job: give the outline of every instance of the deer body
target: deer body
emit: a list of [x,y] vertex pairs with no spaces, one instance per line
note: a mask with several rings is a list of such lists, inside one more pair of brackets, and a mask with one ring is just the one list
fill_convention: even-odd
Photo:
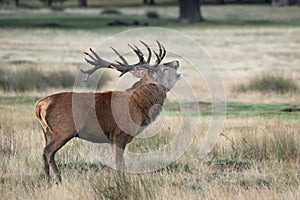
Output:
[[[142,63],[142,69],[138,75],[141,79],[137,82],[129,89],[125,91],[111,91],[100,93],[85,93],[65,92],[51,95],[37,101],[35,108],[35,114],[43,130],[46,142],[46,146],[43,151],[44,168],[48,183],[50,180],[50,172],[49,167],[51,166],[56,176],[57,183],[61,181],[61,177],[54,159],[55,153],[70,140],[75,137],[96,143],[110,143],[114,154],[117,169],[124,170],[125,166],[123,155],[126,145],[158,116],[161,110],[169,90],[173,87],[180,76],[177,72],[179,65],[178,61],[169,62],[158,66],[165,53],[160,51],[159,55],[155,52],[157,59],[161,59],[156,66],[147,65],[142,56],[137,54],[141,51],[136,47],[135,52],[139,57]],[[86,59],[88,63],[95,65],[95,68],[87,71],[88,75],[92,74],[97,66],[102,66],[109,67],[108,62],[101,59],[96,53],[91,50],[96,58],[86,53],[94,62]],[[131,70],[141,66],[141,64],[132,65],[128,65],[126,60],[114,50],[126,64],[116,66],[117,70],[121,71],[123,74]],[[150,55],[147,61],[150,62]],[[145,45],[149,52],[149,47]],[[152,71],[151,67],[155,67]],[[96,61],[102,64],[95,63]],[[151,72],[147,71],[151,69]]]
[[[159,113],[166,97],[166,90],[160,86],[150,83],[141,86],[129,92],[127,91],[112,91],[100,93],[83,93],[65,92],[51,95],[41,99],[36,103],[35,110],[35,115],[43,126],[42,126],[44,130],[49,130],[53,134],[62,132],[70,138],[75,137],[96,143],[111,143],[117,139],[118,135],[114,133],[126,134],[130,138],[131,138],[139,133],[158,116]],[[112,111],[112,95],[117,104],[121,108],[113,108],[117,111]],[[133,130],[129,134],[124,132],[122,129]],[[116,122],[115,118],[125,120]],[[73,105],[72,102],[74,98],[77,104]],[[117,124],[122,122],[121,129]],[[140,129],[134,130],[134,127],[141,127]],[[127,109],[123,109],[127,107],[130,109],[128,114]],[[90,100],[94,98],[94,102]],[[156,110],[152,110],[155,106]],[[94,114],[96,114],[96,120]]]

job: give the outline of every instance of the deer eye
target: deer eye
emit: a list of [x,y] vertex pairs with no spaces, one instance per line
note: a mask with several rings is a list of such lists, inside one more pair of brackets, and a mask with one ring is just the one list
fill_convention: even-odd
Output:
[[164,68],[163,71],[164,72],[168,71],[168,69],[166,68]]

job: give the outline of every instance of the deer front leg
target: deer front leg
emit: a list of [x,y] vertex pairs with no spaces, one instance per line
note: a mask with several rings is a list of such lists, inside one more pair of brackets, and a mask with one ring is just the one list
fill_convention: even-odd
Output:
[[124,157],[124,152],[126,144],[114,143],[116,144],[112,144],[112,149],[115,157],[115,161],[116,169],[124,172],[125,170],[125,163],[124,159],[123,155]]

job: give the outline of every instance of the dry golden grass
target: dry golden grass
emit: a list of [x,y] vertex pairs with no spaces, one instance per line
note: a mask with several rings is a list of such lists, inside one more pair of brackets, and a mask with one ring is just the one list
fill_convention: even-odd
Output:
[[[239,119],[235,117],[227,119],[223,133],[214,149],[205,160],[199,160],[198,155],[202,136],[208,128],[209,117],[203,118],[202,128],[199,130],[199,134],[185,155],[165,169],[144,174],[128,174],[124,177],[99,162],[98,157],[111,155],[101,155],[97,145],[75,139],[70,142],[58,153],[56,158],[63,177],[63,183],[60,187],[54,184],[49,187],[43,174],[41,153],[44,146],[44,140],[42,132],[32,114],[32,104],[25,107],[19,105],[9,106],[2,105],[0,117],[1,124],[0,131],[1,136],[0,145],[1,168],[0,190],[2,199],[51,199],[55,198],[66,199],[93,199],[97,198],[116,199],[124,198],[135,199],[158,199],[186,198],[195,199],[203,198],[210,199],[230,199],[235,198],[250,199],[254,197],[258,199],[280,199],[284,198],[295,199],[299,198],[300,171],[300,146],[299,125],[298,120],[289,120],[269,119],[257,117]],[[137,141],[127,147],[132,151],[140,151],[139,147],[134,145]],[[165,134],[170,134],[166,130]]]
[[[299,27],[290,27],[288,31],[284,28],[268,27],[262,28],[248,27],[250,28],[220,29],[207,29],[199,31],[198,29],[184,29],[182,31],[190,36],[205,48],[213,60],[219,68],[225,87],[228,101],[259,102],[300,102],[300,95],[296,92],[281,95],[270,93],[249,92],[241,93],[234,92],[232,88],[242,83],[246,85],[248,80],[261,74],[278,74],[288,79],[293,79],[300,88],[300,74],[299,67],[300,59],[297,43],[297,37],[300,33]],[[74,30],[70,31],[51,29],[2,29],[0,41],[0,59],[1,69],[18,70],[24,68],[33,67],[46,71],[69,71],[75,74],[83,63],[84,59],[83,51],[87,51],[89,47],[95,47],[106,39],[110,35],[89,31]],[[188,79],[195,90],[197,96],[203,100],[207,100],[211,97],[207,92],[202,78],[197,75],[188,64],[183,62],[181,70],[184,76]],[[114,74],[111,82],[102,89],[113,89],[118,77]],[[188,49],[188,46],[181,47]]]
[[[33,114],[34,99],[29,102],[0,104],[0,199],[163,199],[296,199],[300,199],[300,128],[299,119],[288,119],[272,117],[250,117],[232,116],[226,120],[223,133],[214,149],[205,160],[199,160],[199,149],[203,136],[206,132],[210,119],[209,117],[201,117],[201,125],[197,137],[186,153],[177,161],[164,169],[146,174],[129,174],[121,178],[118,173],[100,163],[99,158],[110,154],[102,155],[99,146],[104,144],[94,144],[75,139],[70,142],[58,152],[56,158],[63,176],[63,184],[59,186],[54,185],[48,186],[43,172],[42,151],[44,144],[43,134]],[[178,29],[203,45],[219,68],[224,82],[228,101],[256,102],[265,103],[275,102],[299,104],[300,100],[299,92],[291,92],[284,94],[251,92],[239,93],[232,90],[237,84],[246,83],[250,78],[262,73],[277,73],[294,80],[300,86],[299,27],[224,27],[200,28],[196,26]],[[50,29],[0,28],[0,69],[16,71],[21,69],[34,67],[44,71],[69,71],[75,74],[83,61],[83,51],[96,46],[110,36],[112,32],[76,30]],[[211,100],[202,81],[190,69],[185,63],[181,68],[182,73],[190,80],[200,100]],[[1,91],[1,97],[14,97],[19,96],[40,97],[63,90],[58,88],[53,88],[45,91],[31,91],[23,93],[7,92]],[[178,116],[166,116],[166,120],[171,130],[165,128],[161,134],[167,139],[172,137],[178,121]],[[127,148],[132,151],[146,151],[144,143],[136,139]],[[111,80],[102,90],[114,88],[117,77],[114,73]],[[157,148],[155,141],[149,141],[148,147]],[[181,48],[188,49],[188,45]]]

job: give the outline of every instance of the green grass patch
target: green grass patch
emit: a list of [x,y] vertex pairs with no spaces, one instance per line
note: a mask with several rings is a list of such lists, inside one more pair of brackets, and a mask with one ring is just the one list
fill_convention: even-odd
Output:
[[[88,5],[86,5],[90,8],[101,8],[106,7],[110,8],[111,7],[128,6],[141,7],[144,5],[142,0],[121,0],[123,1],[117,0],[100,0],[102,1],[96,0],[88,0]],[[54,9],[58,9],[58,8],[62,9],[67,8],[78,8],[78,0],[52,0],[52,6],[50,6]],[[22,8],[45,8],[45,4],[43,3],[47,0],[19,0],[19,6]],[[174,0],[159,0],[158,4],[161,5],[176,5],[178,1]],[[4,3],[4,5],[9,3],[9,0],[0,0],[0,5]]]
[[258,116],[267,117],[290,118],[299,118],[300,114],[300,104],[278,103],[271,104],[259,103],[253,103],[231,102],[225,102],[227,103],[219,102],[206,102],[201,101],[197,102],[173,103],[166,103],[165,107],[170,114],[174,113],[178,113],[182,112],[191,114],[192,115],[199,115],[199,114],[203,116],[212,115],[213,110],[217,116],[220,110],[222,114],[225,108],[226,110],[226,116],[229,117],[231,116],[234,117],[238,116],[243,117]]
[[[178,19],[179,15],[178,6],[163,6],[157,5],[155,11],[157,15],[153,16],[153,11],[149,11],[149,7],[142,6],[126,7],[124,13],[122,7],[108,8],[101,11],[100,9],[98,15],[94,12],[79,13],[73,12],[68,12],[63,10],[59,11],[54,10],[48,13],[41,13],[37,12],[33,13],[27,13],[17,12],[13,14],[0,14],[0,28],[44,28],[65,29],[100,30],[105,32],[108,27],[110,32],[117,28],[117,32],[126,29],[127,26],[122,25],[109,26],[112,22],[121,21],[130,24],[134,27],[137,26],[132,22],[139,21],[139,27],[143,27],[143,25],[154,26],[162,26],[176,29],[187,28],[193,28],[230,27],[253,26],[253,27],[272,26],[280,26],[284,27],[289,26],[300,26],[300,16],[297,8],[276,8],[264,5],[246,6],[231,5],[223,6],[202,6],[201,10],[202,10],[204,21],[200,23],[190,24],[185,24],[179,23]],[[144,11],[136,14],[136,9]],[[149,18],[149,12],[152,14]]]
[[53,13],[49,14],[38,14],[34,15],[20,16],[16,15],[8,17],[0,17],[0,28],[40,28],[71,29],[82,29],[86,30],[101,29],[102,31],[106,31],[102,29],[110,27],[110,31],[114,30],[114,28],[120,29],[124,29],[128,26],[123,25],[119,25],[113,26],[108,26],[112,23],[116,21],[120,21],[125,22],[129,24],[134,24],[131,22],[138,20],[140,25],[145,24],[146,20],[148,24],[153,26],[163,24],[164,21],[151,20],[147,20],[147,16],[128,15],[123,15],[121,20],[119,15],[105,14],[98,15],[92,14],[87,15],[77,14]]
[[[291,119],[298,119],[300,116],[300,105],[291,104],[287,103],[276,103],[272,104],[254,103],[228,102],[226,104],[226,117],[251,117],[258,116],[270,118]],[[213,106],[217,105],[219,103],[203,102],[192,102],[190,103],[185,103],[185,105],[194,105],[188,110],[185,109],[184,113],[189,113],[192,115],[198,115],[207,116],[211,115],[212,110]],[[22,96],[15,96],[14,97],[8,96],[0,96],[0,105],[33,105],[37,98],[28,96]],[[181,113],[181,109],[180,104],[176,103],[165,103],[164,106],[168,115],[176,114],[177,115]],[[167,142],[169,138],[167,137],[165,133],[160,134],[156,135],[153,141],[156,147],[157,147],[155,142]],[[141,142],[140,146],[144,148],[142,149],[147,152],[150,149],[142,143]],[[196,108],[199,111],[195,111]]]
[[243,116],[247,117],[252,116],[275,117],[284,118],[298,118],[300,113],[300,105],[291,104],[287,103],[276,103],[272,104],[258,103],[249,103],[231,102],[227,102],[226,105],[226,110],[227,116]]
[[279,75],[264,74],[266,75],[258,76],[253,78],[246,84],[242,84],[236,87],[235,90],[239,92],[255,91],[264,92],[274,92],[284,94],[282,93],[292,92],[296,92],[298,89],[298,87],[294,80],[283,77]]

